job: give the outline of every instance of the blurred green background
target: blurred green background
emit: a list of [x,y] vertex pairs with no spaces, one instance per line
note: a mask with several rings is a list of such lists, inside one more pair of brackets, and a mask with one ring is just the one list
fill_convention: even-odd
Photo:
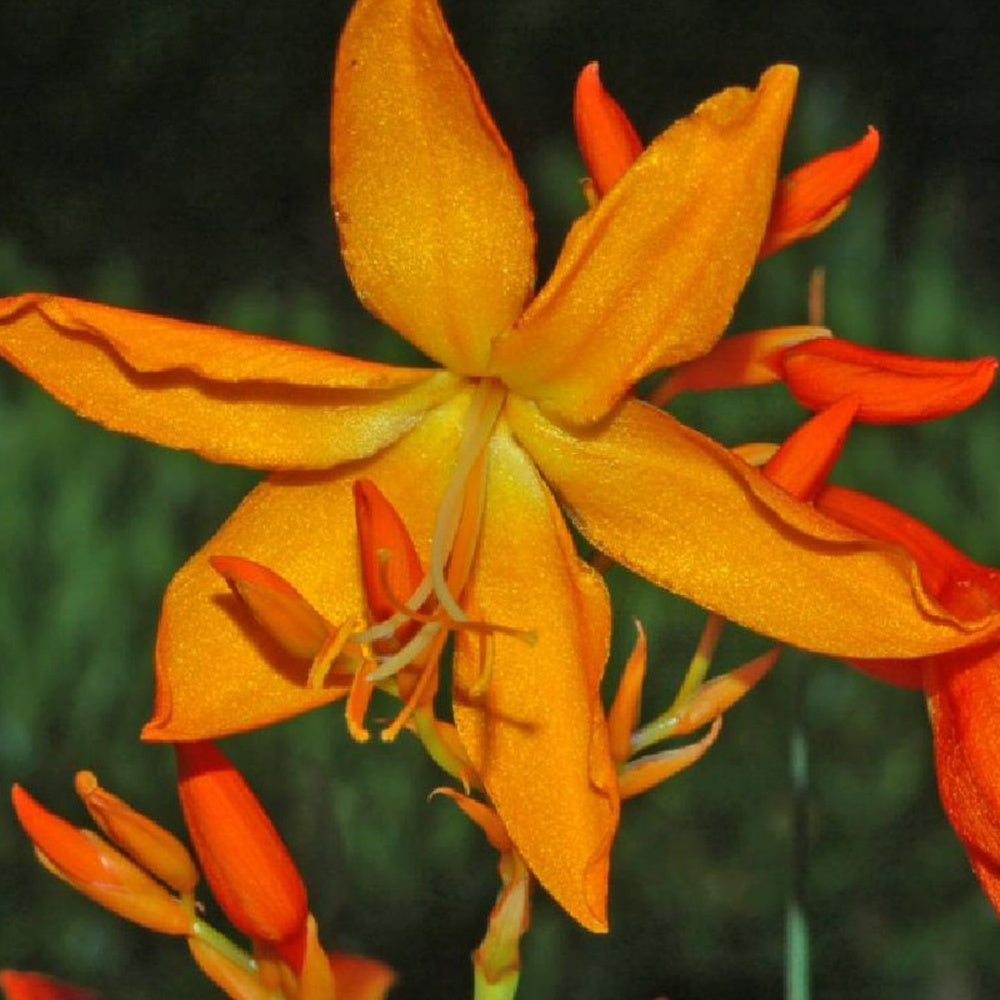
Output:
[[[326,198],[329,69],[346,2],[4,0],[0,10],[0,294],[46,289],[393,359],[408,355],[358,307],[343,276]],[[444,8],[528,183],[540,226],[543,267],[550,265],[567,224],[582,207],[568,110],[575,71],[593,57],[647,138],[721,85],[752,81],[773,60],[797,61],[804,76],[788,149],[788,165],[859,136],[870,121],[884,133],[880,165],[833,230],[762,265],[741,303],[734,330],[804,321],[806,277],[818,263],[828,268],[828,321],[842,336],[882,346],[963,358],[996,351],[998,238],[996,28],[982,4],[775,3],[529,0],[452,3]],[[174,570],[213,531],[257,477],[108,433],[77,420],[9,369],[0,370],[0,785],[19,780],[50,806],[83,823],[70,783],[77,767],[94,768],[106,785],[179,831],[170,752],[135,742],[151,703],[151,651],[160,593]],[[524,951],[523,997],[721,999],[781,996],[784,893],[789,879],[791,656],[729,720],[721,741],[698,767],[627,807],[613,865],[611,935],[597,938],[578,930],[540,893]],[[826,1000],[976,1000],[1000,996],[1000,933],[938,806],[922,698],[879,686],[837,663],[809,660],[806,717],[812,752],[809,891],[816,997]],[[391,747],[351,745],[337,707],[226,743],[269,808],[305,872],[326,941],[387,959],[403,973],[398,998],[468,996],[468,954],[478,941],[497,885],[491,850],[448,802],[425,798],[440,778],[408,737]],[[181,944],[134,929],[83,900],[40,870],[6,807],[0,809],[0,966],[42,969],[121,998],[212,997],[214,988],[194,973]],[[997,402],[994,395],[972,412],[923,428],[860,428],[834,478],[881,494],[923,517],[984,562],[1000,560]],[[615,676],[631,641],[631,615],[645,622],[653,650],[647,714],[665,706],[701,628],[699,612],[615,569],[616,639],[609,674]],[[781,438],[802,415],[779,388],[678,401],[677,413],[728,442]],[[718,665],[737,663],[741,639],[728,635]]]

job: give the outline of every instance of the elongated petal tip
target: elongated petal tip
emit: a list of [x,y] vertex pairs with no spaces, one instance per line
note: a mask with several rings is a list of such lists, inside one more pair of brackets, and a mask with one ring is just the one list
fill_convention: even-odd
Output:
[[850,195],[874,164],[879,150],[880,138],[876,128],[869,126],[864,136],[852,145],[824,154],[793,170],[779,181],[776,189],[767,230],[759,251],[759,257],[763,258],[793,243],[822,231],[842,213]]
[[642,153],[642,142],[621,106],[605,89],[600,79],[598,63],[594,61],[585,66],[579,75],[575,90],[573,111],[575,128],[580,151],[597,195],[602,197]]
[[192,843],[211,890],[233,925],[252,938],[275,944],[303,933],[307,914],[306,891],[300,875],[285,846],[259,801],[229,759],[211,741],[175,744],[179,776],[179,798]]
[[846,442],[848,433],[860,407],[860,402],[852,395],[840,400],[806,422],[790,435],[763,468],[764,475],[799,500],[810,500],[826,481]]
[[721,716],[717,716],[705,736],[692,744],[662,751],[637,758],[623,767],[619,774],[619,789],[623,799],[634,797],[673,777],[699,760],[715,742],[721,730],[722,720]]
[[18,821],[35,846],[46,855],[54,860],[67,877],[82,883],[103,881],[108,877],[98,851],[83,838],[81,830],[44,807],[20,785],[15,783],[12,787],[11,798]]
[[778,362],[783,379],[797,402],[811,409],[821,409],[845,396],[856,396],[859,402],[857,420],[868,423],[912,423],[941,418],[964,410],[982,398],[995,380],[998,362],[992,357],[958,361],[925,358],[879,350],[836,338],[828,338],[794,345],[783,352]]
[[648,399],[654,406],[664,406],[679,393],[771,384],[781,379],[780,359],[783,351],[796,345],[816,338],[832,336],[830,331],[822,326],[809,326],[780,327],[747,332],[724,337],[707,354],[677,367],[665,378]]
[[513,844],[497,812],[484,803],[449,787],[438,787],[432,794],[444,795],[452,800],[465,815],[482,830],[491,846],[501,853],[511,851]]

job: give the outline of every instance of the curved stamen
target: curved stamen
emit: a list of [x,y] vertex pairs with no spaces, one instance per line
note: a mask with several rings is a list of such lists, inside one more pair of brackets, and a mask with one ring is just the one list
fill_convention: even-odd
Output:
[[[392,592],[386,569],[386,553],[378,553],[381,590],[395,613],[352,637],[355,642],[368,646],[398,635],[400,628],[412,622],[419,622],[422,627],[397,650],[381,658],[377,666],[367,676],[368,681],[377,682],[386,679],[423,656],[441,634],[461,627],[486,636],[498,632],[533,642],[537,636],[521,629],[482,621],[471,621],[457,599],[468,581],[481,527],[486,489],[487,448],[505,399],[505,388],[494,380],[484,379],[477,384],[466,417],[455,463],[436,514],[428,572],[406,600]],[[432,597],[438,606],[428,611],[422,610]]]
[[470,619],[466,617],[458,621],[450,619],[439,610],[434,612],[411,611],[392,589],[387,570],[387,566],[392,554],[387,550],[379,550],[378,556],[379,560],[380,580],[385,598],[397,613],[405,615],[407,620],[422,623],[439,623],[452,630],[466,630],[477,633],[499,633],[522,639],[530,644],[537,642],[537,632],[483,620]]
[[471,473],[487,444],[503,405],[506,392],[499,383],[486,379],[477,385],[466,421],[456,463],[437,513],[431,553],[429,576],[438,601],[452,619],[462,621],[467,617],[450,590],[445,577],[446,566],[457,536]]

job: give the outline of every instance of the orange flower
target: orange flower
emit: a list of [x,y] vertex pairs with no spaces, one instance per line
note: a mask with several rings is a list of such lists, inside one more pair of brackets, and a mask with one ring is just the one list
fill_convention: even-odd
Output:
[[[578,558],[556,498],[592,544],[654,582],[778,640],[837,655],[917,656],[963,646],[994,622],[957,622],[912,593],[908,564],[884,546],[864,540],[794,499],[717,444],[629,395],[635,381],[654,370],[702,356],[718,341],[760,250],[772,213],[778,162],[798,75],[792,66],[771,67],[754,90],[726,88],[655,139],[594,208],[574,224],[548,282],[534,295],[533,227],[523,186],[434,0],[358,0],[344,30],[335,71],[332,123],[332,196],[347,271],[363,304],[442,366],[443,371],[389,367],[287,343],[67,299],[30,295],[0,302],[0,353],[80,414],[111,428],[273,473],[174,578],[165,599],[157,645],[157,699],[146,739],[194,740],[261,726],[341,697],[348,690],[339,660],[313,672],[233,601],[210,559],[223,555],[266,567],[334,627],[342,653],[366,604],[355,517],[354,480],[369,478],[402,514],[427,575],[406,606],[416,611],[430,595],[458,628],[473,617],[497,626],[493,632],[460,631],[455,662],[455,720],[463,748],[526,863],[561,904],[587,928],[605,929],[608,856],[620,805],[598,689],[609,642],[610,614],[604,582]],[[424,623],[406,646],[417,659],[441,630],[440,621]],[[404,654],[373,651],[382,677],[410,666]]]
[[[1000,643],[995,639],[974,648],[916,660],[853,660],[854,665],[882,680],[906,687],[924,687],[933,731],[939,793],[947,815],[967,851],[972,866],[994,908],[1000,913],[1000,729]],[[974,562],[924,524],[884,502],[851,490],[827,486],[817,497],[817,505],[838,520],[867,535],[905,547],[915,559],[927,591],[947,609],[963,615],[982,615],[1000,607],[1000,571]]]

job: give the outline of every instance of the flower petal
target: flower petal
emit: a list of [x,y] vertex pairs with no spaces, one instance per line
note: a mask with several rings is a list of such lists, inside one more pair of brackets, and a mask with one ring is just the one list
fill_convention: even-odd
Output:
[[643,145],[635,129],[621,106],[601,84],[598,63],[594,61],[586,65],[578,76],[574,97],[574,123],[579,147],[597,196],[602,197],[627,170],[642,152]]
[[[326,474],[274,476],[251,493],[221,529],[176,575],[165,596],[156,650],[157,692],[153,719],[145,727],[142,737],[152,740],[185,740],[202,739],[260,727],[329,702],[347,693],[343,687],[306,687],[307,662],[295,658],[255,625],[248,611],[232,597],[224,580],[209,564],[210,555],[238,555],[266,565],[288,581],[331,623],[365,615],[352,484],[359,475],[373,480],[403,513],[425,558],[429,547],[435,509],[457,447],[468,396],[463,394],[428,415],[418,428],[376,458]],[[411,488],[416,479],[422,489]]]
[[764,476],[799,500],[811,500],[826,481],[842,451],[859,406],[857,398],[853,396],[844,396],[837,402],[813,416],[790,434],[761,470]]
[[924,523],[890,504],[860,492],[837,486],[826,485],[815,498],[816,507],[830,517],[864,535],[903,547],[916,562],[924,589],[938,602],[957,616],[968,618],[984,616],[1000,608],[1000,571],[975,562]]
[[775,358],[783,349],[819,338],[831,338],[830,330],[819,326],[789,326],[747,332],[724,337],[707,353],[672,370],[649,396],[649,401],[657,406],[664,406],[678,394],[688,391],[700,391],[770,384],[781,380],[781,374]]
[[456,659],[455,718],[462,741],[519,853],[542,884],[575,919],[590,930],[605,930],[609,852],[618,817],[618,799],[599,693],[600,680],[608,650],[610,615],[607,593],[599,576],[579,560],[560,512],[531,463],[501,423],[494,436],[490,453],[485,516],[469,593],[472,604],[483,618],[536,631],[539,639],[533,646],[511,636],[495,634],[495,658],[486,694],[477,700],[467,694],[480,675],[478,642],[460,637]]
[[993,384],[998,362],[991,357],[959,361],[932,359],[878,350],[833,337],[792,345],[778,356],[776,367],[795,399],[806,408],[820,409],[847,395],[856,395],[860,404],[857,420],[870,423],[908,423],[934,419],[956,413],[976,403]]
[[955,620],[920,591],[911,562],[897,548],[866,540],[791,497],[714,442],[646,404],[628,400],[602,425],[579,435],[551,423],[529,402],[511,400],[507,412],[511,425],[584,534],[597,547],[654,582],[732,620],[777,639],[812,650],[840,656],[917,656],[956,648],[984,638],[997,624],[996,615],[972,622]]
[[414,425],[422,413],[454,391],[454,380],[446,375],[367,362],[296,344],[72,299],[32,294],[0,301],[0,354],[74,411],[113,430],[129,433],[172,447],[190,449],[212,460],[269,469],[322,468],[368,455],[397,439]]
[[332,194],[345,264],[362,303],[418,347],[454,371],[471,374],[483,372],[492,339],[515,321],[534,285],[534,232],[526,195],[507,149],[480,97],[474,78],[458,53],[436,0],[361,0],[355,6],[342,34],[335,73],[332,124]]
[[994,908],[1000,913],[1000,732],[996,726],[1000,714],[1000,647],[992,644],[979,650],[940,657],[929,665],[924,677],[933,732],[939,791],[944,808],[956,832],[969,853],[971,863]]
[[494,370],[519,392],[535,399],[549,412],[578,424],[603,416],[631,384],[651,370],[695,358],[709,350],[722,333],[751,270],[768,217],[783,136],[798,76],[793,67],[775,66],[764,74],[756,91],[733,87],[714,96],[655,140],[594,209],[577,222],[568,237],[553,274],[511,335],[496,345]]
[[841,214],[846,207],[850,195],[874,164],[880,145],[879,132],[870,125],[864,137],[849,146],[822,154],[785,175],[777,185],[766,234],[760,248],[759,257],[763,258],[791,244],[821,231]]

